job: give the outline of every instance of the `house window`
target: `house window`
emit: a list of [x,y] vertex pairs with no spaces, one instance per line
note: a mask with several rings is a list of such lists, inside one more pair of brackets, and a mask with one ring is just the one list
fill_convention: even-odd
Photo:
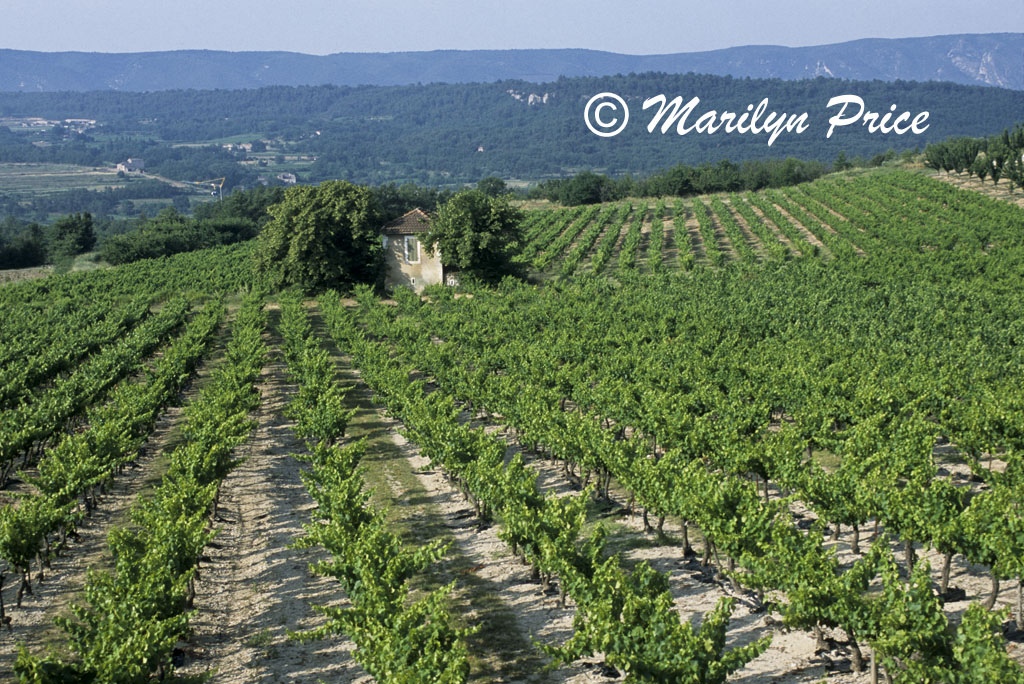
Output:
[[388,244],[388,237],[384,234],[382,237],[382,247],[387,250]]
[[419,250],[419,242],[415,237],[409,236],[405,236],[405,257],[406,263],[419,263],[420,259]]

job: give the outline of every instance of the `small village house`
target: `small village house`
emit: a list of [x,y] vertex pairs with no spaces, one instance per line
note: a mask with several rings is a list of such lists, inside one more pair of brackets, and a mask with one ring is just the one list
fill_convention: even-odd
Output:
[[446,273],[441,261],[438,249],[433,256],[428,254],[421,241],[421,236],[429,230],[429,217],[423,210],[416,208],[400,217],[391,221],[383,226],[381,238],[384,249],[386,270],[385,286],[389,289],[402,285],[408,286],[418,292],[427,286],[440,283],[457,284],[457,279],[454,272]]
[[117,165],[117,171],[125,173],[144,173],[146,167],[143,159],[135,158],[128,158],[127,160]]

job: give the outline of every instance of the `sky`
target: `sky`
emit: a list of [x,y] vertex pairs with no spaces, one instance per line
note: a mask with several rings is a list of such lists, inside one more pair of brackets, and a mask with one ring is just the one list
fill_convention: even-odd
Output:
[[309,53],[412,51],[442,49],[586,48],[634,54],[650,54],[698,51],[752,44],[799,46],[824,44],[869,37],[906,37],[961,33],[1024,32],[1024,0],[707,0],[703,2],[654,0],[406,0],[353,2],[341,0],[4,0],[0,20],[0,48],[48,51],[132,52],[181,49],[250,50],[280,50]]

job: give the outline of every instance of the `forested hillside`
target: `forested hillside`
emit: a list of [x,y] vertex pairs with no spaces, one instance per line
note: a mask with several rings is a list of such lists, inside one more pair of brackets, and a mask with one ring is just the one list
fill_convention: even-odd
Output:
[[[566,78],[543,84],[515,81],[481,84],[380,87],[277,87],[237,91],[173,91],[154,93],[11,93],[0,95],[0,118],[95,119],[94,129],[34,134],[29,130],[0,128],[0,162],[62,162],[91,165],[144,156],[149,171],[184,180],[228,175],[230,184],[254,182],[261,169],[259,159],[272,165],[276,157],[306,160],[294,169],[302,182],[338,178],[367,183],[410,180],[435,185],[453,185],[489,176],[537,180],[589,168],[613,174],[643,174],[679,163],[790,156],[811,160],[833,160],[839,151],[868,157],[893,147],[903,149],[958,135],[987,135],[998,132],[1024,112],[1024,92],[940,83],[845,82],[823,78],[800,81],[734,79],[730,77],[646,73],[596,78]],[[802,135],[784,134],[769,148],[766,135],[646,133],[650,112],[640,111],[644,98],[659,94],[702,98],[696,116],[711,109],[739,111],[768,97],[770,111],[809,114],[810,128]],[[923,135],[870,134],[863,126],[846,126],[826,141],[829,98],[848,92],[862,97],[869,108],[885,112],[895,103],[900,111],[930,111],[929,128]],[[636,120],[616,138],[598,138],[585,127],[582,114],[588,98],[604,90],[620,94],[629,102]],[[245,140],[268,140],[274,149],[261,158],[255,149],[244,154],[223,149],[221,142]],[[180,146],[201,142],[217,143],[205,146]]]

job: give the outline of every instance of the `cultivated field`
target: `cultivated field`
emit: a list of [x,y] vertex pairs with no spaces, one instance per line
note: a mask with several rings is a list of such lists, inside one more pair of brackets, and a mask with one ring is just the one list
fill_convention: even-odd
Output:
[[385,301],[367,289],[308,298],[253,289],[249,244],[23,283],[0,288],[0,594],[9,629],[0,633],[0,679],[145,682],[151,674],[227,682],[777,682],[792,684],[870,682],[872,664],[898,681],[928,681],[1021,682],[1024,645],[1021,616],[1024,370],[1020,332],[1024,209],[917,174],[902,171],[830,176],[803,186],[760,192],[529,211],[523,257],[537,282],[475,289],[472,297],[402,292]]
[[68,164],[24,163],[0,163],[0,192],[41,196],[75,189],[101,190],[111,187],[122,187],[125,181],[117,176],[116,170],[106,167],[87,167]]

